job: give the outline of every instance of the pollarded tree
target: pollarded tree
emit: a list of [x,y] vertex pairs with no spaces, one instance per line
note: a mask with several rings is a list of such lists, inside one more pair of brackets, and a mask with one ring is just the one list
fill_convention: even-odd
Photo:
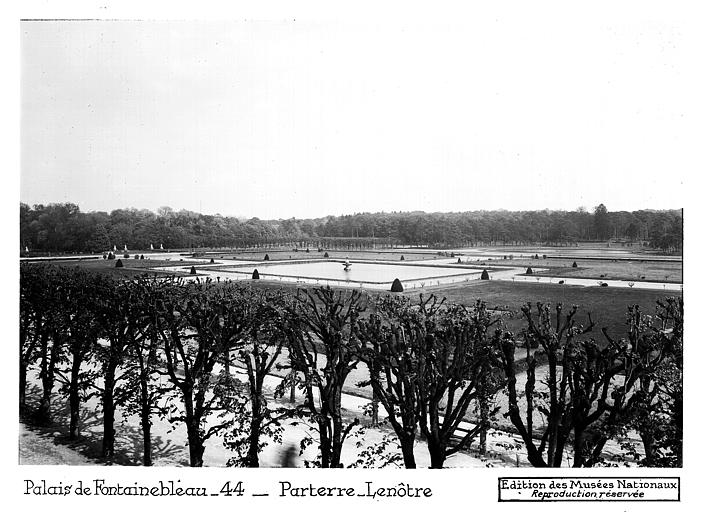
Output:
[[[447,457],[471,445],[475,438],[489,428],[491,419],[497,411],[486,397],[493,395],[502,384],[493,378],[496,366],[495,349],[504,337],[504,332],[495,326],[499,324],[499,318],[494,318],[483,303],[479,302],[469,309],[461,305],[452,305],[437,313],[436,319],[427,326],[426,335],[417,337],[419,352],[418,384],[420,409],[419,424],[428,445],[432,468],[442,468]],[[472,404],[481,412],[471,421],[474,425],[461,435],[456,443],[451,442]]]
[[416,352],[416,338],[420,336],[426,319],[433,317],[442,304],[433,297],[425,302],[422,296],[418,307],[413,307],[407,297],[386,296],[378,298],[377,313],[371,313],[366,319],[360,320],[358,334],[361,340],[361,345],[358,352],[360,358],[368,367],[370,379],[359,385],[370,385],[373,390],[373,395],[383,406],[387,413],[387,420],[393,428],[400,444],[404,464],[407,469],[416,469],[414,445],[418,427],[418,417],[420,408],[417,381],[419,357]]
[[[516,370],[513,340],[504,340],[501,356],[504,370],[508,379],[509,417],[524,441],[530,463],[537,467],[560,467],[571,451],[573,467],[586,467],[599,463],[605,444],[630,422],[656,371],[671,355],[674,337],[651,336],[637,307],[632,308],[628,318],[629,328],[628,340],[618,341],[607,336],[604,344],[583,336],[591,331],[594,325],[590,318],[586,328],[575,323],[576,306],[566,315],[558,303],[554,317],[548,305],[538,304],[536,312],[529,303],[521,309],[528,322],[526,334],[526,381],[525,386],[526,424],[523,420],[516,388]],[[544,361],[547,370],[545,374],[546,390],[536,390],[538,361]],[[543,416],[543,426],[534,425],[534,412]]]
[[318,430],[321,467],[341,467],[341,454],[344,441],[355,426],[359,424],[358,420],[348,423],[344,421],[341,411],[342,391],[347,375],[358,366],[358,316],[365,308],[365,300],[358,290],[337,292],[327,287],[301,291],[291,306],[287,308],[287,333],[291,367],[302,374],[306,400],[302,407],[308,411]]
[[[182,407],[176,402],[172,403],[170,410],[170,423],[184,423],[187,429],[190,465],[194,467],[202,467],[205,443],[210,437],[230,427],[232,418],[225,418],[227,411],[236,408],[242,384],[225,372],[215,373],[214,369],[225,348],[220,330],[226,327],[226,320],[212,291],[216,288],[210,279],[202,281],[192,282],[173,288],[169,296],[163,296],[158,304],[158,322],[157,329],[161,338],[162,348],[165,358],[165,372]],[[205,428],[208,419],[212,420],[220,418]]]
[[418,427],[420,406],[417,382],[419,357],[416,351],[416,339],[426,327],[426,321],[432,318],[442,305],[433,295],[427,300],[420,296],[419,305],[413,306],[408,298],[402,297],[387,296],[377,299],[377,313],[371,313],[368,318],[360,321],[359,335],[362,343],[359,352],[359,357],[367,365],[370,377],[369,381],[359,384],[372,386],[373,394],[385,408],[388,420],[399,440],[405,468],[416,469],[416,460],[414,456],[414,444]]
[[57,269],[49,265],[30,264],[20,269],[23,278],[20,307],[20,344],[20,403],[23,400],[26,386],[26,372],[34,357],[34,350],[39,364],[39,377],[42,389],[38,407],[35,413],[36,421],[42,424],[49,424],[52,420],[51,407],[57,368],[62,364],[65,356],[65,345],[66,337],[61,313],[67,299],[66,292],[66,284],[69,279],[69,272],[64,269]]
[[[538,303],[535,314],[530,303],[521,307],[528,324],[525,333],[526,363],[525,400],[526,404],[525,425],[522,416],[516,377],[518,370],[515,359],[515,339],[507,336],[502,342],[500,358],[507,380],[509,407],[508,416],[522,438],[526,448],[529,462],[536,467],[560,467],[566,444],[572,428],[570,419],[572,411],[567,379],[571,373],[569,364],[573,359],[569,357],[576,337],[592,330],[592,321],[585,329],[575,325],[576,306],[565,316],[560,303],[556,308],[555,320],[551,319],[550,305]],[[539,363],[543,358],[547,362],[546,382],[547,392],[536,390]],[[541,428],[534,420],[534,415],[543,416],[545,423]],[[562,365],[563,370],[558,373],[558,365]]]
[[[413,446],[418,425],[427,442],[433,468],[442,468],[447,457],[469,446],[477,436],[486,431],[495,412],[492,398],[501,385],[501,381],[494,371],[496,364],[495,350],[503,334],[496,326],[500,318],[494,318],[481,301],[469,309],[462,306],[446,306],[432,295],[426,300],[421,296],[418,304],[412,306],[409,302],[389,299],[381,302],[378,310],[384,313],[385,325],[376,314],[361,322],[362,357],[370,371],[370,384],[387,411],[388,419],[400,441],[405,467],[415,468]],[[479,414],[471,420],[475,425],[464,434],[457,436],[458,428],[474,403]]]
[[80,419],[80,404],[91,396],[89,391],[97,374],[94,369],[87,367],[90,357],[96,348],[99,339],[102,335],[102,326],[98,320],[97,303],[99,291],[108,285],[109,278],[101,275],[94,274],[78,269],[68,271],[65,287],[66,294],[62,299],[60,315],[68,364],[66,371],[57,371],[57,375],[63,384],[62,391],[67,394],[70,412],[69,439],[77,439]]
[[103,412],[103,431],[102,456],[110,460],[114,455],[115,433],[115,415],[117,408],[126,404],[138,391],[138,382],[134,378],[133,356],[145,328],[146,321],[139,304],[140,296],[139,289],[130,282],[108,281],[99,289],[96,304],[96,314],[103,338],[95,347],[95,358],[100,365],[102,380],[102,387],[97,386],[101,396]]
[[[600,451],[601,442],[612,434],[626,437],[630,430],[637,430],[643,443],[644,457],[638,462],[644,466],[663,467],[682,467],[682,431],[683,409],[682,403],[683,339],[683,302],[681,298],[669,297],[658,302],[655,316],[643,315],[638,306],[630,306],[628,314],[628,338],[617,342],[606,335],[609,342],[618,346],[623,366],[619,373],[625,377],[619,389],[612,397],[609,414],[599,432],[592,449]],[[630,454],[640,459],[633,446],[624,441],[631,449]]]
[[162,303],[163,299],[177,292],[182,283],[178,278],[161,279],[144,277],[140,277],[126,284],[133,289],[134,305],[129,320],[129,325],[125,332],[127,336],[128,352],[134,367],[126,374],[130,381],[128,385],[133,391],[125,405],[125,409],[128,414],[139,415],[143,442],[143,464],[150,467],[153,463],[152,454],[151,418],[153,413],[161,411],[160,403],[165,391],[156,378],[164,363],[160,360],[160,320],[158,304]]
[[27,372],[30,366],[42,357],[42,347],[48,347],[49,341],[50,310],[53,306],[51,302],[51,294],[53,290],[52,274],[48,266],[37,264],[22,264],[20,268],[20,275],[19,348],[19,384],[20,406],[24,410],[26,403]]
[[281,441],[282,427],[280,421],[292,413],[287,408],[279,408],[273,411],[269,407],[263,391],[264,381],[278,361],[286,339],[284,333],[285,297],[280,293],[262,292],[257,290],[236,288],[236,292],[242,308],[242,315],[245,319],[246,329],[234,346],[236,361],[244,366],[246,372],[247,398],[244,411],[236,419],[236,427],[227,433],[225,445],[237,452],[237,456],[228,461],[228,465],[251,467],[259,467],[259,453],[267,444],[268,440]]

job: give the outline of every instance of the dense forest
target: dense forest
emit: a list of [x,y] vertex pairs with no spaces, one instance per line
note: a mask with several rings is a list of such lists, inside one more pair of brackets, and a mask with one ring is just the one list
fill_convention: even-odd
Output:
[[20,251],[43,252],[98,252],[125,245],[134,250],[163,246],[167,248],[226,247],[246,247],[277,244],[330,245],[329,241],[350,240],[359,241],[358,248],[377,243],[387,245],[417,245],[439,248],[484,244],[500,245],[529,244],[567,245],[582,241],[600,241],[641,242],[650,247],[676,253],[682,249],[682,210],[649,210],[609,212],[603,203],[591,213],[582,208],[572,211],[481,211],[438,213],[413,212],[365,213],[309,219],[262,220],[255,217],[247,220],[162,207],[156,213],[143,209],[118,209],[111,212],[81,212],[77,205],[70,203],[58,203],[31,206],[20,203]]

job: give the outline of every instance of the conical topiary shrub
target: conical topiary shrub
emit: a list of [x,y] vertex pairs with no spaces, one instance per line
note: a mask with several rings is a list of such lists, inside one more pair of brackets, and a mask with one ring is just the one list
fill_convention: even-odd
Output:
[[535,259],[539,259],[539,258],[538,254],[535,254]]
[[114,260],[115,258],[115,257],[114,253],[110,252],[109,252],[107,256],[107,259],[110,260]]
[[578,266],[576,261],[574,262],[573,262],[572,266],[573,268],[577,268]]
[[461,258],[459,257],[458,256],[457,263],[459,264],[463,263],[462,262]]
[[530,267],[528,267],[526,271],[526,275],[532,275],[533,273],[532,268]]
[[310,252],[309,248],[307,248],[306,251],[308,254]]
[[254,269],[253,273],[252,274],[252,279],[256,280],[260,279],[259,273],[257,269]]
[[403,286],[401,282],[398,278],[395,278],[395,279],[392,284],[390,291],[393,292],[403,292]]
[[403,255],[401,255],[400,260],[400,261],[404,261],[405,259]]
[[142,255],[144,254],[140,255],[140,259],[143,260],[144,259],[144,255]]
[[210,263],[215,263],[213,258],[211,258],[210,261]]
[[115,266],[117,268],[121,268],[123,267],[123,263],[121,259],[117,259]]
[[329,256],[328,252],[325,252],[323,257],[325,258],[329,258]]
[[270,259],[268,254],[265,254],[264,258],[262,259],[265,261],[269,261]]
[[488,273],[486,269],[484,269],[481,275],[481,280],[489,280],[490,278]]
[[193,265],[192,267],[191,265],[190,274],[194,275],[198,272],[196,272],[196,269]]

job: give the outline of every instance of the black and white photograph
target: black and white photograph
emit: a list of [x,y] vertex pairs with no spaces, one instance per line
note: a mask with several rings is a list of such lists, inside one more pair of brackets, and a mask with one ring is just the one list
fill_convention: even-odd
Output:
[[109,499],[123,506],[141,497],[178,497],[183,507],[230,503],[278,507],[378,506],[408,510],[473,502],[488,510],[554,500],[583,510],[594,501],[614,511],[693,506],[695,376],[682,371],[691,353],[684,332],[684,304],[695,269],[683,256],[695,247],[693,173],[698,161],[698,42],[687,3],[642,2],[389,3],[280,3],[274,6],[102,1],[18,7],[9,22],[15,53],[16,158],[7,165],[17,187],[7,193],[7,262],[13,286],[2,293],[11,335],[20,339],[13,371],[6,379],[6,410],[19,411],[8,432],[10,464],[18,470],[10,494],[31,510],[55,498],[93,509]]

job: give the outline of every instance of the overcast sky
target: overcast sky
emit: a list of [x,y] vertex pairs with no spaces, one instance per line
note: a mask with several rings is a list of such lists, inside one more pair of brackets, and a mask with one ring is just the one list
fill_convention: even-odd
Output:
[[471,12],[452,17],[401,20],[362,18],[343,20],[284,19],[220,22],[141,22],[137,21],[23,22],[21,27],[22,113],[20,200],[29,204],[70,201],[85,211],[133,207],[155,210],[160,206],[258,218],[309,217],[365,211],[458,211],[484,209],[572,209],[605,203],[609,209],[681,208],[681,190],[690,168],[685,149],[695,143],[688,122],[689,74],[695,70],[686,30],[671,16],[663,18],[630,11],[603,16],[597,11],[532,12]]

